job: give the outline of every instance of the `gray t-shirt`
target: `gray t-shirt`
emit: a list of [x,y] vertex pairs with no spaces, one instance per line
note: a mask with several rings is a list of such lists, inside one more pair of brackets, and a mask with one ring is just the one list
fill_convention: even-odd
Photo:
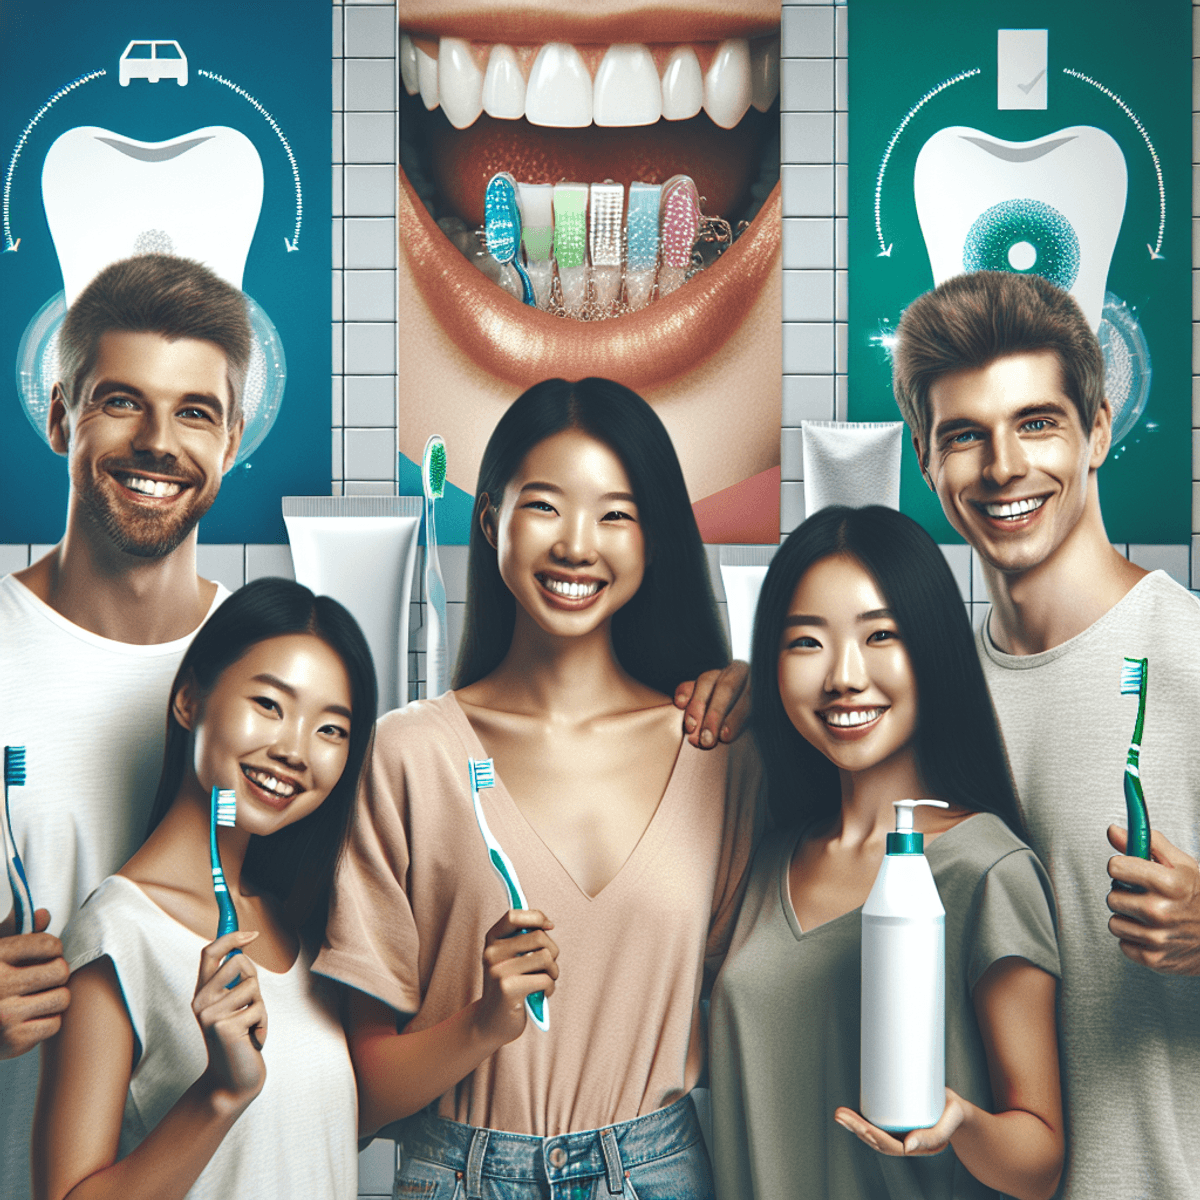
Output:
[[1161,975],[1126,959],[1108,928],[1108,824],[1127,825],[1122,772],[1137,713],[1137,697],[1119,692],[1123,657],[1148,658],[1147,707],[1139,764],[1151,825],[1195,859],[1200,850],[1200,603],[1161,571],[1142,579],[1118,604],[1078,636],[1044,653],[1026,656],[1003,655],[982,632],[977,644],[1003,732],[1031,845],[1046,865],[1054,886],[1060,915],[1063,966],[1059,1017],[1064,1096],[1067,1107],[1068,1161],[1061,1194],[1071,1200],[1193,1200],[1200,1195],[1200,978]]
[[[711,1067],[715,1173],[719,1200],[777,1200],[807,1197],[842,1200],[979,1200],[996,1195],[967,1173],[950,1149],[934,1157],[905,1159],[881,1156],[832,1120],[837,1105],[859,1109],[861,908],[805,932],[799,926],[790,898],[787,875],[797,838],[777,835],[761,845],[727,959],[715,984],[711,1007]],[[986,1058],[970,996],[974,986],[993,961],[1016,955],[1057,976],[1059,971],[1050,883],[1033,853],[996,816],[976,813],[927,844],[927,855],[946,913],[946,1082],[966,1099],[987,1109],[993,1108]]]

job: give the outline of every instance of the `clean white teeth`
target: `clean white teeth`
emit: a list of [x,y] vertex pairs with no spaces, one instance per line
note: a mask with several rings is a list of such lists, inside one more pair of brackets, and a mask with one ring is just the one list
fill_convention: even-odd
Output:
[[525,105],[525,81],[520,71],[516,56],[512,48],[506,45],[495,45],[491,48],[483,88],[482,101],[484,110],[493,118],[508,119],[518,119],[524,115]]
[[696,116],[703,106],[704,97],[703,78],[698,59],[693,49],[685,46],[674,49],[668,58],[661,81],[663,116],[669,120],[685,120]]
[[652,55],[645,45],[631,44],[618,44],[609,47],[596,74],[593,91],[593,120],[597,126],[640,126],[654,124],[662,116],[662,88]]
[[485,72],[466,39],[441,38],[436,57],[424,52],[407,33],[400,33],[400,75],[407,93],[420,94],[427,109],[441,105],[454,126],[465,129],[483,112],[500,120],[526,117],[533,125],[573,128],[589,125],[630,127],[653,124],[659,119],[688,120],[704,109],[718,126],[733,128],[751,105],[766,112],[779,90],[779,38],[728,39],[718,44],[706,76],[692,46],[676,46],[668,55],[660,78],[651,49],[644,44],[614,44],[607,48],[593,80],[577,48],[566,43],[547,43],[539,48],[526,82],[513,46],[496,43],[489,48]]
[[445,115],[455,127],[461,129],[472,125],[484,109],[482,98],[484,77],[474,60],[468,43],[463,39],[442,37],[439,44],[438,65],[438,96]]
[[823,715],[828,724],[839,727],[856,727],[873,721],[883,710],[879,707],[865,710],[827,710]]
[[84,287],[110,262],[149,250],[200,260],[240,290],[247,256],[258,223],[263,197],[263,163],[248,136],[225,126],[204,127],[163,142],[142,142],[101,127],[77,126],[61,134],[46,152],[41,178],[43,206],[62,272],[66,304],[70,306]]
[[439,102],[438,87],[438,60],[431,57],[418,47],[415,47],[418,71],[419,90],[424,104],[427,110],[431,110],[437,107]]
[[264,790],[282,798],[290,797],[296,793],[296,787],[292,784],[286,783],[269,773],[255,768],[243,768],[244,772],[248,778]]
[[601,584],[597,581],[593,581],[586,583],[574,583],[545,577],[542,581],[545,587],[554,593],[567,598],[580,598],[594,594],[600,589]]
[[592,81],[582,57],[572,45],[561,43],[550,43],[540,47],[528,80],[525,104],[525,117],[533,124],[551,127],[575,128],[589,125],[592,120]]
[[183,485],[175,482],[146,479],[148,478],[127,476],[123,482],[128,489],[147,496],[159,498],[169,496],[174,496],[180,493]]
[[1031,498],[1009,503],[991,503],[984,506],[989,516],[999,518],[1006,518],[1024,515],[1040,508],[1045,503],[1045,497]]
[[749,46],[745,39],[729,39],[719,45],[705,78],[705,110],[716,125],[729,129],[737,125],[750,106],[752,95]]
[[750,69],[752,85],[752,104],[759,112],[765,112],[770,107],[779,91],[780,57],[780,43],[778,38],[756,43],[751,49],[751,62]]
[[415,47],[408,34],[401,32],[399,50],[401,79],[408,95],[415,95],[419,90],[418,67]]

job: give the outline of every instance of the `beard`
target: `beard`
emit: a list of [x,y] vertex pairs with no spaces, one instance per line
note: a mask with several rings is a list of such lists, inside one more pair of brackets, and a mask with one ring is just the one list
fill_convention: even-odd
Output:
[[[141,457],[135,460],[111,460],[105,462],[103,472],[94,468],[77,471],[72,481],[83,511],[106,535],[115,549],[135,556],[150,559],[168,556],[185,540],[214,502],[220,483],[201,486],[204,478],[183,469],[173,455]],[[106,484],[105,480],[113,470],[136,474],[147,472],[169,475],[187,485],[179,502],[169,510],[136,508],[122,501],[114,492],[115,480]]]

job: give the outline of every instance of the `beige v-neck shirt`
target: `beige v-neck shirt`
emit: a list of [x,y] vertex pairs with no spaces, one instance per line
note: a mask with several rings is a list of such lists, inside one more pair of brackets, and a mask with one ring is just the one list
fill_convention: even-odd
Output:
[[[480,793],[488,826],[511,860],[529,903],[552,918],[560,971],[546,1033],[528,1023],[520,1037],[498,1050],[437,1103],[440,1115],[463,1123],[540,1136],[597,1128],[656,1111],[687,1093],[697,1082],[705,1054],[698,1007],[704,966],[717,967],[728,944],[751,853],[760,773],[749,738],[704,752],[683,741],[670,778],[650,824],[618,874],[593,898],[585,894],[521,814],[497,773],[495,787]],[[434,700],[417,702],[381,718],[347,853],[339,866],[324,947],[313,969],[372,995],[411,1017],[411,1031],[433,1026],[481,996],[483,980],[481,956],[486,932],[508,907],[505,891],[491,867],[473,813],[466,760],[487,755],[452,692]]]

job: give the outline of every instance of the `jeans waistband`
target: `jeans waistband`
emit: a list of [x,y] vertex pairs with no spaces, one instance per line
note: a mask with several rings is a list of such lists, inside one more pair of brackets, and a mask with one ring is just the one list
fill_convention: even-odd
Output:
[[599,1129],[541,1137],[467,1126],[426,1112],[405,1120],[397,1132],[402,1154],[441,1164],[464,1173],[467,1198],[480,1195],[480,1178],[483,1174],[516,1182],[568,1182],[574,1179],[606,1177],[609,1194],[618,1195],[624,1191],[625,1172],[681,1150],[703,1138],[690,1095],[647,1115]]

